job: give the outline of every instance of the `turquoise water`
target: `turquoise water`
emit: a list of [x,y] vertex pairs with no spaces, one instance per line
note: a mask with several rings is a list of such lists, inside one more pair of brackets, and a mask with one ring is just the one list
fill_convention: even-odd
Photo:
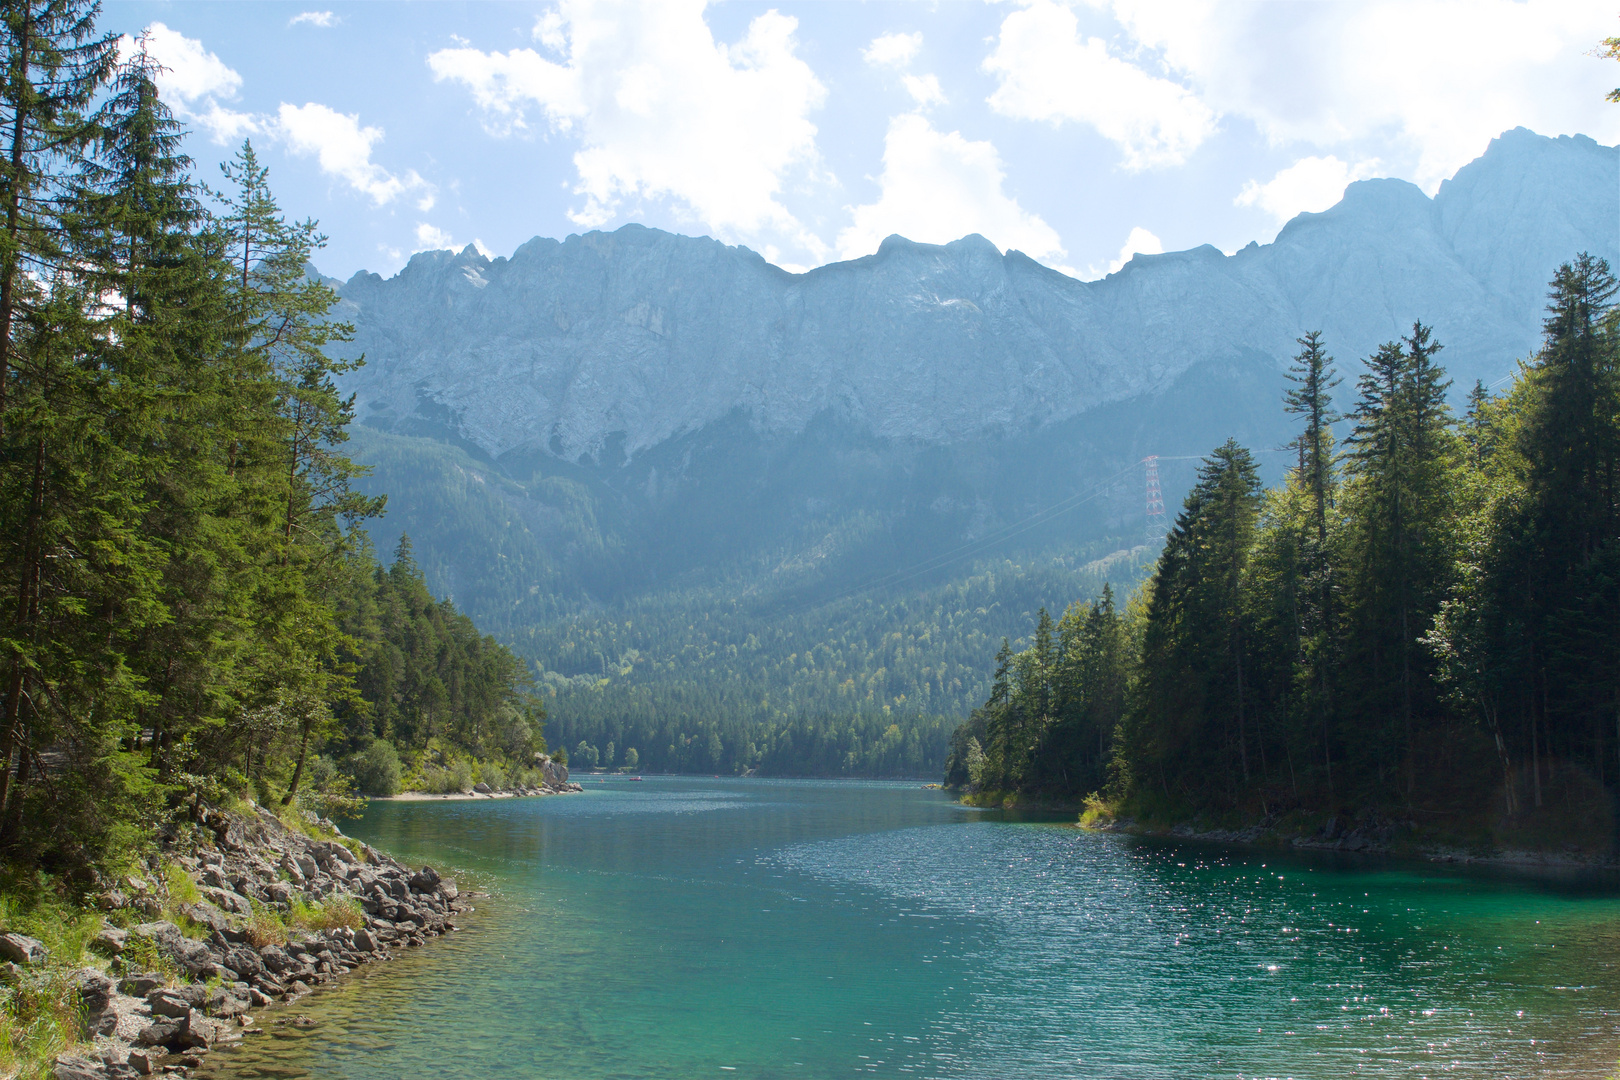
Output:
[[1129,1078],[1417,1076],[1492,1077],[1608,1076],[1620,1051],[1620,895],[1612,888],[1473,874],[1427,866],[1273,855],[1097,834],[962,808],[919,785],[675,778],[590,785],[584,795],[539,800],[376,804],[349,831],[414,863],[427,862],[490,894],[460,933],[321,991],[291,1008],[317,1022],[310,1030],[273,1029],[209,1064],[211,1076],[373,1080],[386,1077],[752,1077]]

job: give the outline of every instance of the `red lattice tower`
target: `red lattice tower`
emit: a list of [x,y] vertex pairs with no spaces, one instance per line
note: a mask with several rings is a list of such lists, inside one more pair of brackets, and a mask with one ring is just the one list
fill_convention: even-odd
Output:
[[1157,455],[1152,455],[1143,459],[1146,472],[1146,490],[1145,543],[1150,546],[1163,541],[1167,534],[1165,510],[1160,484]]

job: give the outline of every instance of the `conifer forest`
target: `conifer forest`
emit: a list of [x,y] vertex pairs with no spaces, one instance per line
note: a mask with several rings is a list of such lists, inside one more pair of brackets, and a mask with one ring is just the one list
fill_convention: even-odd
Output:
[[1498,819],[1607,844],[1612,801],[1620,785],[1620,324],[1613,271],[1584,253],[1562,266],[1550,284],[1542,344],[1498,395],[1476,384],[1459,414],[1451,409],[1441,344],[1421,322],[1359,363],[1338,364],[1319,333],[1301,337],[1283,407],[1298,421],[1292,464],[1282,486],[1263,489],[1252,452],[1230,440],[1209,452],[1144,586],[1131,598],[1104,594],[1072,604],[1056,621],[1042,611],[1029,649],[999,651],[990,697],[954,735],[946,780],[987,797],[1079,798],[1157,820],[1257,821],[1378,807],[1445,828]]
[[348,328],[330,315],[336,296],[308,268],[324,239],[314,222],[288,220],[250,143],[211,175],[179,152],[182,130],[157,93],[157,65],[142,42],[120,63],[117,37],[95,27],[96,6],[70,0],[8,8],[0,166],[0,594],[0,846],[8,865],[83,875],[143,851],[166,821],[231,797],[326,812],[352,805],[352,774],[385,791],[411,775],[466,780],[474,770],[526,769],[544,742],[524,665],[426,590],[406,540],[387,569],[376,564],[361,524],[384,512],[384,498],[361,496],[350,485],[362,472],[342,451],[352,410],[333,379],[361,358],[341,359]]

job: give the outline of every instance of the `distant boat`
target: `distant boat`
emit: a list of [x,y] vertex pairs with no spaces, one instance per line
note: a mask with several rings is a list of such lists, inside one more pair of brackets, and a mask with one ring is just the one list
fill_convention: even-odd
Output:
[[627,780],[633,782],[642,782],[643,778],[640,776],[632,776],[627,778]]

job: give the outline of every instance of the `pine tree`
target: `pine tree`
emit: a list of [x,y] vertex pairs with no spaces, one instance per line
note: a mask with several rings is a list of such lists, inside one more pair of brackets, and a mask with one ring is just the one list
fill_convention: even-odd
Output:
[[18,321],[33,305],[49,302],[39,283],[50,280],[64,255],[62,206],[72,201],[78,185],[78,171],[98,130],[89,112],[116,65],[116,34],[97,34],[94,23],[100,4],[78,0],[25,0],[7,5],[0,19],[0,49],[4,50],[5,77],[0,92],[0,204],[6,218],[0,236],[0,432],[6,424]]

